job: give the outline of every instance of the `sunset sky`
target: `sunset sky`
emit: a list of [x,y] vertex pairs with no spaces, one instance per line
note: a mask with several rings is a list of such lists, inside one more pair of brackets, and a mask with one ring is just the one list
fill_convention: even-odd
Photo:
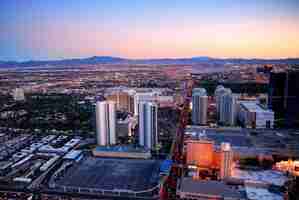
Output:
[[191,57],[195,56],[261,58],[274,58],[299,57],[299,0],[293,0],[168,0],[1,0],[0,7],[0,60],[16,60],[21,61],[35,59],[43,59],[41,60],[98,56],[115,56],[131,58]]

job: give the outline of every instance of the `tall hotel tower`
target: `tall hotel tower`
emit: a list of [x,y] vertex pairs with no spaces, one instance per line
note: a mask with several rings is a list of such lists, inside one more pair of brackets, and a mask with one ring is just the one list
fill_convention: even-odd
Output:
[[232,171],[233,159],[233,152],[231,148],[230,143],[221,143],[221,149],[220,154],[221,158],[220,169],[220,178],[223,179],[231,176]]
[[228,90],[221,85],[218,85],[215,90],[214,97],[215,95],[216,105],[216,112],[217,120],[221,119],[220,118],[220,108],[221,100],[221,96],[226,93],[229,92]]
[[217,114],[217,120],[224,125],[232,126],[235,124],[236,112],[236,98],[235,96],[229,88],[224,88],[224,87],[220,85],[219,87],[218,85],[215,91],[216,106]]
[[116,141],[116,133],[115,129],[116,125],[116,103],[112,101],[103,101],[101,102],[97,102],[96,105],[96,124],[97,140],[97,144],[101,146],[115,145]]
[[147,102],[140,102],[139,105],[139,144],[140,146],[144,146],[145,148],[150,149],[155,148],[158,143],[157,121],[157,117],[158,107],[155,103]]
[[225,125],[231,126],[235,125],[236,117],[236,98],[231,92],[227,92],[229,93],[223,94],[220,98],[219,107],[220,109],[219,117],[220,115],[219,121]]
[[151,92],[146,92],[148,93],[136,93],[134,97],[134,115],[137,116],[139,115],[139,103],[142,102],[153,102],[155,99],[155,93]]
[[194,88],[192,92],[192,120],[193,124],[197,124],[204,125],[207,123],[207,115],[208,103],[208,99],[206,91],[204,88]]

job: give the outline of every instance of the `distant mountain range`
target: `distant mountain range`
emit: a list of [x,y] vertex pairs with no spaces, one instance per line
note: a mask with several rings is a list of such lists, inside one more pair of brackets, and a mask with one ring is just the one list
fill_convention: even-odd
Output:
[[205,56],[201,57],[183,58],[172,58],[150,59],[130,59],[117,57],[103,56],[94,56],[89,58],[69,59],[56,60],[42,61],[28,61],[24,62],[4,61],[0,61],[0,68],[23,67],[30,67],[55,66],[57,67],[62,66],[76,66],[86,64],[84,65],[105,64],[151,64],[172,65],[170,64],[177,65],[191,65],[203,63],[209,63],[214,64],[212,63],[221,64],[229,63],[236,64],[280,64],[299,65],[299,58],[275,59],[253,59],[231,58],[226,58],[226,59],[206,57]]

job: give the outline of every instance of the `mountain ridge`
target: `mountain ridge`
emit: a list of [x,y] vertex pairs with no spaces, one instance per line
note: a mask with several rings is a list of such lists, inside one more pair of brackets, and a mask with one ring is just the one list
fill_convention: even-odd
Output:
[[137,59],[132,59],[119,57],[107,56],[91,56],[93,57],[81,58],[75,58],[56,60],[33,60],[21,62],[13,61],[0,61],[0,68],[9,67],[23,67],[46,66],[74,66],[86,64],[94,65],[95,64],[165,64],[163,65],[172,64],[185,65],[190,64],[211,63],[226,64],[224,63],[246,64],[286,64],[295,65],[299,64],[299,58],[292,58],[272,59],[254,58],[250,59],[246,58],[214,58],[205,56],[201,56],[186,58],[159,58]]

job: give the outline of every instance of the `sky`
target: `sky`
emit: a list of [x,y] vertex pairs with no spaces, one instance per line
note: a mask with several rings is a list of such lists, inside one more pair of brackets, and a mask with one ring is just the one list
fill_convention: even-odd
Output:
[[276,58],[299,57],[299,0],[293,0],[1,0],[0,7],[0,60],[14,60],[18,61],[35,60],[44,60],[98,56],[114,56],[130,58],[170,58],[183,57],[206,56],[224,58]]

